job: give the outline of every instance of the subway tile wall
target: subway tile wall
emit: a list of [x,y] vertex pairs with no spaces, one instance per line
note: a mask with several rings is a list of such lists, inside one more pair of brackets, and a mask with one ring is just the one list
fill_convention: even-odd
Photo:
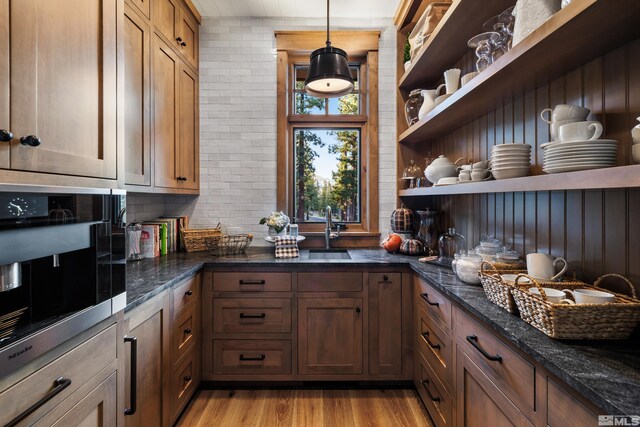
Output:
[[[266,244],[262,238],[266,233],[266,227],[258,225],[258,220],[276,208],[276,77],[275,30],[322,30],[325,24],[324,19],[267,19],[241,18],[237,19],[205,19],[200,30],[200,131],[201,188],[199,197],[145,195],[133,194],[128,197],[128,220],[151,219],[161,215],[189,214],[192,227],[204,227],[222,223],[224,230],[234,226],[234,231],[253,233],[256,237],[254,245]],[[396,194],[396,83],[395,32],[391,18],[369,19],[349,19],[332,19],[332,29],[377,29],[381,31],[379,51],[379,207],[380,229],[384,238],[389,228],[389,217],[395,206]]]

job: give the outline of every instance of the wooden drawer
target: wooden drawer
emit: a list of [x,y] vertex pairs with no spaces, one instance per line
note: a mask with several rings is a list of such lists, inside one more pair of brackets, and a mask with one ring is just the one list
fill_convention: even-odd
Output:
[[415,296],[417,305],[422,307],[426,312],[429,315],[444,328],[449,332],[451,331],[452,307],[451,302],[444,296],[425,281],[417,276],[414,276]]
[[214,298],[213,303],[213,331],[217,333],[228,332],[269,332],[274,333],[291,332],[292,317],[291,312],[291,299],[247,299],[225,298]]
[[338,292],[342,291],[349,292],[361,292],[363,289],[363,272],[323,272],[310,272],[298,273],[298,283],[297,288],[299,292]]
[[292,352],[290,340],[213,340],[213,369],[215,374],[238,374],[255,375],[278,374],[291,374]]
[[436,426],[440,427],[452,425],[452,411],[453,405],[452,398],[430,369],[426,360],[418,353],[417,357],[418,367],[418,375],[416,385],[419,394]]
[[474,363],[481,367],[487,376],[500,387],[506,396],[518,406],[525,405],[531,410],[535,410],[535,367],[467,315],[456,309],[455,311],[456,333],[466,346],[466,352]]
[[453,344],[450,335],[443,331],[426,313],[422,307],[418,307],[418,326],[417,347],[439,380],[450,390],[452,389],[453,368],[452,363],[452,350]]
[[548,418],[547,422],[550,427],[559,427],[572,425],[581,426],[598,426],[598,415],[572,396],[570,392],[552,380],[548,378],[547,407]]
[[198,339],[200,332],[200,325],[197,318],[197,306],[192,306],[187,308],[174,320],[174,362],[177,362],[191,347]]
[[261,272],[215,272],[213,275],[213,290],[220,292],[235,292],[239,291],[250,292],[290,292],[292,287],[291,284],[291,273]]
[[174,316],[179,315],[179,311],[185,306],[196,303],[200,297],[200,286],[199,286],[201,274],[198,274],[174,288],[173,292]]
[[172,372],[171,379],[171,405],[170,405],[172,417],[175,420],[197,388],[199,376],[199,367],[197,358],[192,351],[177,368]]
[[57,379],[62,378],[70,380],[70,384],[46,403],[39,409],[26,419],[25,425],[30,425],[68,397],[108,365],[116,359],[116,346],[117,342],[116,325],[113,325],[78,346],[6,390],[0,394],[0,426],[8,423],[42,398],[51,393]]

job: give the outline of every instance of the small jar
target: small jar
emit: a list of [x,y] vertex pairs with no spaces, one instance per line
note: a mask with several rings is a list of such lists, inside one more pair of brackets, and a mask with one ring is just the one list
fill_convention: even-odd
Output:
[[475,248],[475,252],[480,256],[481,256],[484,261],[489,262],[494,262],[496,258],[496,254],[500,251],[500,247],[492,247],[479,245]]
[[465,255],[460,255],[457,259],[455,272],[459,279],[466,283],[475,285],[480,284],[480,278],[478,272],[480,270],[483,258],[472,250],[471,250]]
[[454,228],[449,228],[448,232],[441,235],[438,241],[438,245],[439,255],[438,262],[450,265],[453,260],[456,253],[466,247],[466,241],[464,237],[456,232]]
[[501,251],[496,254],[496,259],[495,261],[498,265],[499,269],[511,269],[515,270],[519,269],[523,269],[526,267],[526,263],[521,259],[520,254],[516,251],[505,247],[501,249]]

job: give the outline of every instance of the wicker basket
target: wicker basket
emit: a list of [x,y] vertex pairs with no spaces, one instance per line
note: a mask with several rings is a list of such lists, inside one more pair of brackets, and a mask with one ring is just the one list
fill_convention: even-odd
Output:
[[210,253],[214,256],[223,256],[244,254],[247,248],[253,240],[253,236],[249,234],[239,234],[237,235],[225,235],[217,236],[205,239],[205,243]]
[[605,291],[599,285],[604,277],[617,277],[625,280],[631,290],[632,298],[608,291],[616,296],[616,301],[612,303],[600,304],[555,304],[548,301],[541,284],[529,277],[539,290],[541,297],[536,296],[528,291],[530,284],[526,286],[517,284],[519,280],[527,275],[519,275],[513,288],[512,293],[522,319],[550,337],[556,339],[579,339],[583,340],[620,339],[628,338],[640,321],[640,301],[636,297],[636,293],[632,283],[622,276],[614,274],[608,274],[599,278],[593,285],[581,286],[590,289]]
[[[481,264],[481,268],[479,272],[482,286],[488,299],[495,304],[512,314],[517,314],[518,308],[515,302],[511,291],[514,287],[513,283],[503,280],[500,274],[524,274],[527,270],[498,269],[491,263],[485,261]],[[542,281],[543,286],[561,290],[562,289],[574,289],[580,287],[587,286],[586,283],[572,279],[565,279],[561,282],[551,281]]]
[[219,222],[215,228],[203,229],[186,229],[181,227],[180,234],[183,244],[187,252],[195,252],[208,250],[204,239],[222,236],[220,224]]

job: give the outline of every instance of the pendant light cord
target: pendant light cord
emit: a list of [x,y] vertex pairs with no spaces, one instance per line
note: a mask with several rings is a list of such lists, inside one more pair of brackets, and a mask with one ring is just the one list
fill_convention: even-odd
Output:
[[327,0],[327,38],[326,43],[327,47],[331,46],[330,35],[329,30],[330,26],[329,15],[330,10],[329,7],[330,0]]

